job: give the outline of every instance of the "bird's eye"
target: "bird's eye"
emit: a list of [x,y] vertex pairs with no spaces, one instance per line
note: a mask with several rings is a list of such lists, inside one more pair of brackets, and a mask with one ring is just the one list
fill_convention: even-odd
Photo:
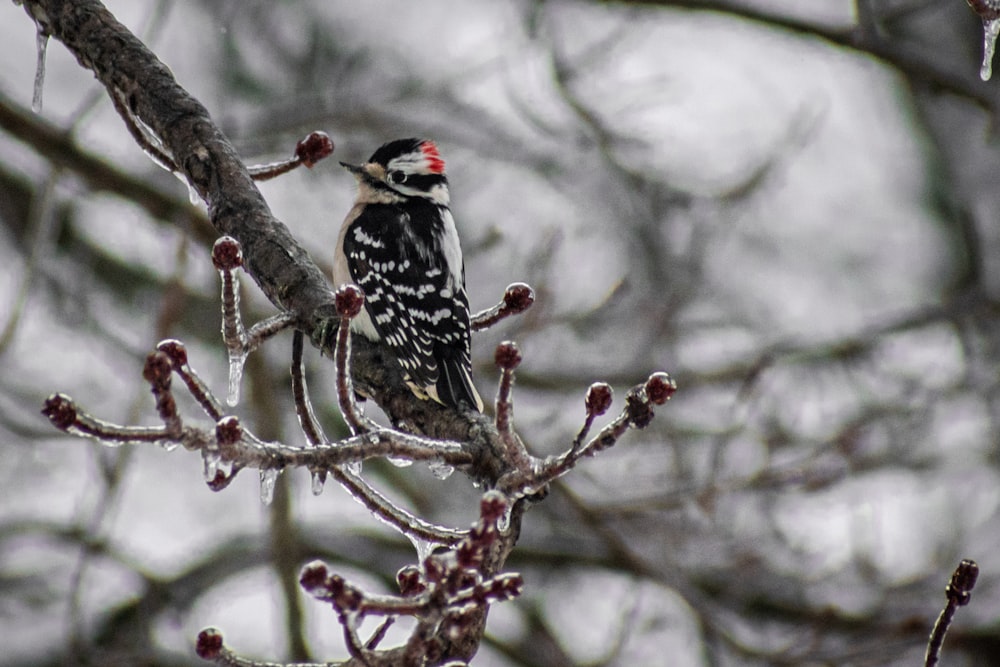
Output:
[[405,183],[407,179],[407,175],[403,172],[398,170],[393,170],[388,173],[387,177],[389,182],[395,184],[401,184]]

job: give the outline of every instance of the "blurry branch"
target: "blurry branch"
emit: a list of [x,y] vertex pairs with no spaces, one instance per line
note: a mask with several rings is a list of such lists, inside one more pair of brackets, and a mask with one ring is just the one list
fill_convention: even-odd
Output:
[[114,166],[80,147],[70,133],[15,102],[0,91],[0,126],[14,138],[32,148],[46,159],[72,173],[90,188],[115,194],[134,202],[145,209],[152,217],[176,224],[183,223],[204,243],[210,244],[217,236],[202,213],[187,201],[149,183],[147,179],[138,177]]
[[34,193],[28,217],[28,233],[26,241],[30,251],[22,273],[20,285],[13,303],[5,315],[0,320],[0,359],[4,355],[13,339],[25,307],[32,282],[42,257],[54,243],[53,234],[57,221],[55,187],[62,173],[58,168],[49,172],[43,187]]
[[771,9],[753,6],[739,0],[600,0],[604,4],[633,5],[708,11],[724,14],[805,36],[814,37],[843,48],[873,56],[898,70],[908,78],[968,99],[992,114],[1000,112],[1000,99],[978,76],[978,67],[958,70],[949,67],[929,49],[920,50],[884,38],[873,28],[883,18],[892,18],[896,10],[884,17],[873,14],[863,1],[862,23],[848,28],[838,28],[793,17]]

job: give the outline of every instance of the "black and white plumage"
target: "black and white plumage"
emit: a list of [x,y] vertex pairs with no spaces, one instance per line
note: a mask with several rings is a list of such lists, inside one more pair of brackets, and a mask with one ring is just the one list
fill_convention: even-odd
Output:
[[334,266],[335,284],[354,283],[365,292],[364,310],[350,323],[352,332],[386,344],[393,350],[405,373],[408,386],[419,397],[455,407],[465,406],[482,412],[483,403],[472,381],[470,351],[470,317],[460,242],[449,207],[449,194],[444,164],[433,141],[404,138],[381,146],[366,163],[356,166],[342,163],[358,180],[358,197],[340,229]]

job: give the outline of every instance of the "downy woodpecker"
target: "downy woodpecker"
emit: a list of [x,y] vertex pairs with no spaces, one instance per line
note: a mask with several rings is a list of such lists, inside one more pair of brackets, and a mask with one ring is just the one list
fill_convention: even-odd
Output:
[[448,406],[470,408],[482,412],[483,403],[472,381],[470,353],[470,319],[462,253],[456,228],[449,206],[449,193],[444,162],[432,140],[403,139],[384,144],[362,165],[341,164],[355,175],[358,183],[357,199],[340,228],[333,271],[335,285],[354,283],[366,293],[363,311],[351,321],[351,332],[386,344],[395,354],[404,371],[408,387],[421,399],[429,398]]

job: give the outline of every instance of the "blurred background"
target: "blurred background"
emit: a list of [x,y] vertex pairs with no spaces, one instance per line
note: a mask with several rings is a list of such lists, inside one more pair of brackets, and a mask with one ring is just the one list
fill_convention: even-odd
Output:
[[[525,595],[494,607],[476,665],[916,665],[959,559],[978,560],[981,581],[946,638],[944,665],[1000,665],[1000,225],[1000,157],[993,132],[1000,83],[978,80],[983,26],[962,0],[593,2],[589,1],[310,2],[113,0],[108,8],[146,42],[211,113],[250,164],[284,158],[309,130],[326,130],[337,144],[335,158],[260,185],[270,205],[325,269],[355,185],[335,160],[361,161],[383,142],[408,135],[434,138],[446,160],[474,310],[493,305],[510,282],[526,281],[538,292],[533,310],[473,338],[477,383],[486,397],[494,393],[493,347],[513,337],[525,354],[515,387],[516,427],[536,454],[566,449],[582,422],[584,389],[598,379],[613,383],[618,397],[654,370],[670,371],[681,387],[651,425],[573,471],[530,513],[508,569],[525,575]],[[234,651],[262,660],[333,660],[345,655],[335,615],[297,590],[297,569],[316,556],[371,590],[391,591],[395,570],[417,558],[413,547],[331,484],[317,498],[305,470],[282,474],[273,504],[262,506],[253,470],[217,494],[205,487],[199,455],[153,447],[112,449],[57,433],[38,412],[47,394],[64,391],[97,416],[120,423],[155,424],[157,414],[141,373],[143,357],[165,336],[185,341],[192,365],[221,396],[226,379],[217,278],[208,255],[213,236],[182,184],[142,155],[96,81],[56,42],[49,44],[42,114],[30,113],[36,57],[35,28],[21,8],[0,2],[0,235],[0,665],[195,665],[192,643],[200,628],[217,625]],[[475,520],[478,492],[461,474],[440,481],[425,467],[371,463],[364,468],[370,482],[429,520],[463,527]],[[302,445],[289,392],[290,333],[251,356],[239,413],[260,436]],[[332,364],[307,350],[312,399],[329,434],[344,433],[335,406]],[[274,310],[244,278],[244,316],[254,322]],[[182,414],[198,422],[199,410],[187,400]]]

